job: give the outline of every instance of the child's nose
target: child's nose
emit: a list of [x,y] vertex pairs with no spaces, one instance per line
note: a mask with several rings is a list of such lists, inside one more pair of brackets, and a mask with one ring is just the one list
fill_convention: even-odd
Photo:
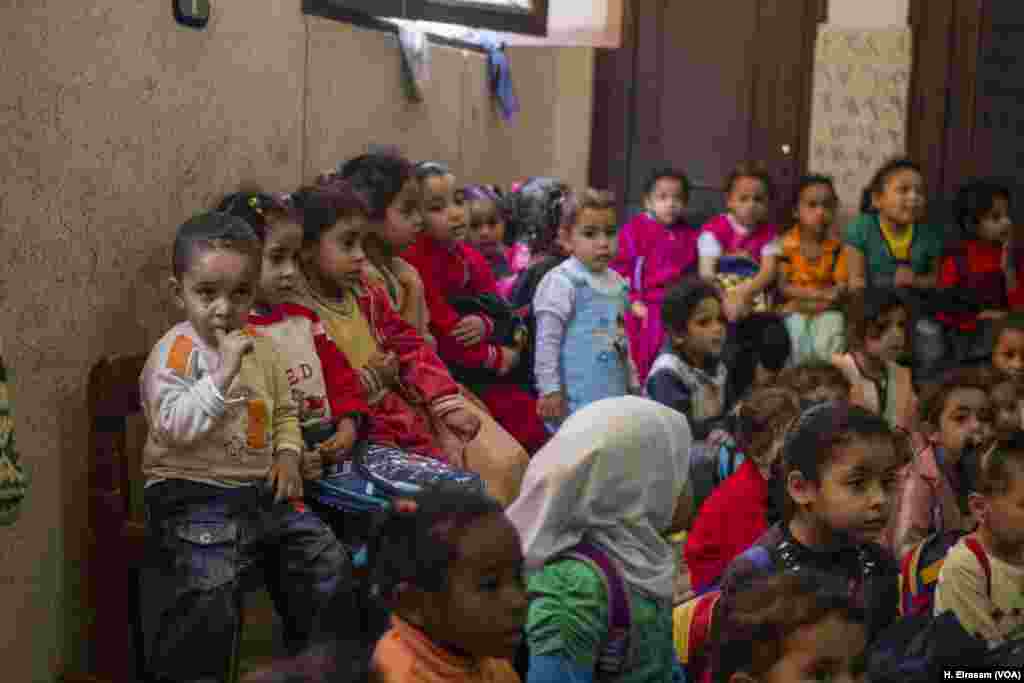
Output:
[[215,299],[211,308],[213,315],[222,316],[226,315],[231,311],[232,307],[231,301],[226,297],[220,297]]

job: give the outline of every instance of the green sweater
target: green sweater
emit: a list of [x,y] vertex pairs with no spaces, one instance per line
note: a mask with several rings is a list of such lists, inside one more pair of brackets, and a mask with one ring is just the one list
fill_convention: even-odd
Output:
[[[576,560],[566,559],[553,562],[529,578],[528,588],[531,599],[526,631],[531,655],[561,657],[581,667],[594,668],[597,662],[597,655],[608,633],[608,604],[603,580],[589,565]],[[634,654],[632,666],[618,679],[619,683],[647,683],[653,681],[670,681],[675,660],[672,626],[671,606],[660,604],[633,589],[630,594]]]
[[0,355],[0,525],[9,525],[16,521],[28,486],[28,482],[19,460],[14,436],[11,391],[10,386],[11,376]]

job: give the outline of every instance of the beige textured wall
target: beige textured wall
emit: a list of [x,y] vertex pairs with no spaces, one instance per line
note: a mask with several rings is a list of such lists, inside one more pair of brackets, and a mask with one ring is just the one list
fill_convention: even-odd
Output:
[[830,0],[829,9],[829,21],[833,24],[847,27],[868,28],[877,28],[891,26],[902,26],[907,24],[910,0]]
[[310,139],[306,177],[333,166],[337,161],[364,152],[368,142],[395,145],[413,160],[433,159],[449,163],[461,180],[507,184],[528,175],[548,173],[563,177],[574,185],[586,182],[589,152],[594,50],[589,48],[509,47],[513,79],[522,110],[511,126],[504,122],[490,97],[485,54],[435,46],[431,53],[431,80],[424,90],[422,104],[402,101],[397,37],[317,18],[310,19],[310,94],[308,112]]
[[[843,30],[860,31],[873,31],[881,35],[907,26],[910,0],[829,0],[828,27],[823,27],[823,31]],[[836,102],[837,108],[841,100],[852,100],[861,106],[865,102],[864,77],[854,78],[846,87],[826,86],[818,76],[837,65],[822,62],[821,32],[819,33],[814,96],[815,120],[811,124],[812,150],[809,161],[810,171],[834,173],[837,177],[850,170],[851,164],[840,162],[841,168],[829,168],[830,164],[816,161],[813,147],[820,142],[814,138],[821,133],[822,126],[831,123],[830,119],[820,119],[822,98]],[[869,139],[875,134],[900,137],[896,148],[901,149],[906,136],[905,114],[900,114],[894,125],[890,114],[885,126],[866,117],[858,123]],[[837,226],[842,226],[855,218],[859,210],[859,191],[846,191],[836,221]],[[861,44],[864,53],[858,59],[869,69],[874,65],[884,71],[889,65],[878,61],[874,46]],[[869,178],[873,170],[854,172],[856,178],[849,181],[856,186],[866,184],[865,175]],[[872,156],[880,147],[865,141],[863,149],[868,151],[861,156]],[[851,69],[859,73],[862,69],[853,63],[839,66],[838,70],[849,74]],[[877,89],[880,101],[884,99],[884,91],[891,88],[891,83],[881,83]],[[848,124],[850,115],[837,117]],[[866,165],[875,165],[876,159],[871,158]],[[893,100],[885,98],[885,105],[891,105]],[[872,103],[870,110],[875,111],[879,108]],[[886,145],[885,149],[893,153],[891,146]],[[872,99],[868,93],[866,100]]]
[[286,190],[372,142],[396,143],[414,157],[439,157],[481,180],[506,183],[525,174],[558,174],[577,184],[585,180],[589,147],[592,50],[517,47],[510,54],[524,112],[512,128],[500,121],[491,104],[479,54],[439,48],[434,52],[434,78],[424,105],[407,105],[401,94],[393,37],[301,15],[298,0],[217,0],[211,25],[203,33],[175,26],[166,2],[94,0],[20,0],[0,4],[0,24],[9,29],[0,48],[0,329],[15,378],[18,441],[33,482],[21,521],[0,533],[0,651],[4,680],[19,683],[55,681],[57,672],[83,664],[82,625],[89,616],[79,601],[86,521],[86,446],[85,381],[90,365],[105,354],[145,351],[174,319],[164,291],[171,237],[177,224],[244,180]]

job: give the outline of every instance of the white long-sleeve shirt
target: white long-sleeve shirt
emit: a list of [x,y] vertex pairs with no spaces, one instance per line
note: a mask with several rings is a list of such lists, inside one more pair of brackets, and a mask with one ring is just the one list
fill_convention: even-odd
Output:
[[244,355],[239,373],[223,396],[213,382],[212,375],[220,366],[220,354],[206,345],[188,322],[174,327],[159,341],[149,356],[140,379],[143,407],[149,430],[143,453],[143,472],[149,484],[168,479],[183,479],[226,487],[250,485],[265,478],[278,453],[286,450],[302,453],[302,440],[297,418],[297,407],[291,395],[284,364],[274,343],[268,338],[255,336],[252,353]]

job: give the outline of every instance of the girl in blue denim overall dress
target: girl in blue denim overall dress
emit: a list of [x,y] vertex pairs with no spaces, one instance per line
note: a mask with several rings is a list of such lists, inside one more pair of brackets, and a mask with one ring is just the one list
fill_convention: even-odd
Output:
[[534,310],[537,317],[537,345],[535,369],[539,394],[538,412],[552,431],[569,415],[588,404],[604,398],[626,395],[636,388],[636,377],[629,356],[624,326],[624,315],[628,305],[628,282],[608,266],[617,252],[617,223],[610,193],[587,190],[580,198],[569,196],[563,209],[562,236],[573,256],[547,274],[541,282],[534,299]]

